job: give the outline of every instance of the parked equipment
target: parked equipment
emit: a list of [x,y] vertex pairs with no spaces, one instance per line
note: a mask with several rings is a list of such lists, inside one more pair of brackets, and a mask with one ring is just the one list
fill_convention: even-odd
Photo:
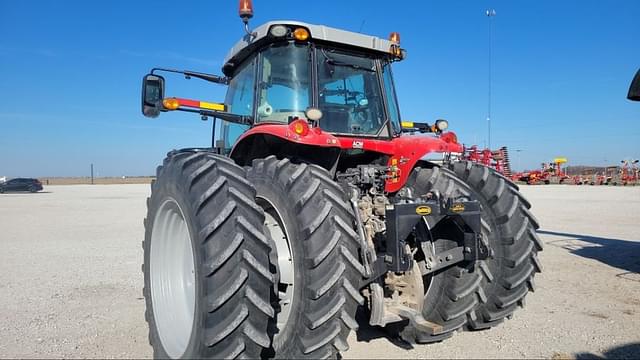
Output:
[[627,160],[629,159],[621,161],[622,166],[620,167],[617,178],[615,179],[619,179],[619,183],[625,186],[628,185],[637,185],[640,179],[639,176],[639,168],[638,164],[640,160]]
[[[254,12],[250,1],[242,0],[239,10],[247,33],[228,53],[220,76],[196,72],[154,68],[143,80],[142,109],[145,116],[156,117],[162,112],[187,111],[222,122],[221,141],[213,133],[213,147],[172,150],[157,171],[145,221],[144,264],[146,315],[155,356],[178,358],[231,357],[326,358],[348,349],[347,335],[358,326],[355,309],[364,304],[371,325],[398,324],[404,339],[420,343],[442,341],[461,328],[482,329],[498,324],[521,306],[528,291],[534,291],[533,276],[541,269],[536,255],[543,247],[535,231],[539,227],[518,187],[494,169],[471,161],[453,161],[450,154],[464,150],[444,119],[429,123],[401,121],[390,65],[405,58],[398,33],[392,33],[388,40],[318,25],[292,21],[269,22],[250,31],[248,23]],[[166,96],[162,73],[176,73],[228,86],[225,103],[213,103]]]
[[493,150],[487,149],[479,150],[476,144],[467,148],[465,147],[462,155],[462,159],[482,164],[483,165],[494,169],[508,178],[512,178],[511,169],[509,158],[508,150],[505,145],[497,150]]
[[540,169],[541,170],[535,170],[516,173],[511,177],[513,181],[523,182],[529,185],[544,184],[579,184],[583,182],[579,179],[575,179],[571,177],[563,170],[562,165],[568,162],[565,157],[558,157],[549,163],[542,163]]
[[545,184],[561,184],[570,182],[570,178],[563,169],[562,165],[568,162],[567,158],[563,157],[556,157],[552,163],[547,164],[544,172],[543,180]]

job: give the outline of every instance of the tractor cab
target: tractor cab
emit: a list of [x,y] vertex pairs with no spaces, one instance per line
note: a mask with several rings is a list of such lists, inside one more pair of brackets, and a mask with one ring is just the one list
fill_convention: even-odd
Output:
[[[253,125],[270,124],[288,124],[297,119],[315,117],[307,115],[307,110],[314,108],[317,119],[311,119],[321,130],[337,135],[381,138],[389,138],[401,133],[400,117],[391,72],[391,63],[403,58],[404,52],[398,48],[399,35],[395,34],[392,41],[317,25],[291,21],[273,21],[260,26],[245,36],[232,48],[225,61],[223,71],[230,80],[225,103],[229,112],[251,116],[254,120]],[[226,149],[230,148],[248,127],[226,120],[223,124],[223,136]]]

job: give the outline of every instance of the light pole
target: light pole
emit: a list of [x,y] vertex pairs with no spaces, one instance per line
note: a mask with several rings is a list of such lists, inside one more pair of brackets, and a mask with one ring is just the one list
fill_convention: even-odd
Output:
[[488,18],[489,41],[488,45],[488,102],[487,117],[488,135],[488,139],[487,143],[490,150],[491,148],[491,94],[492,72],[491,60],[492,50],[492,17],[496,16],[496,11],[493,9],[487,9],[485,13]]
[[516,149],[515,152],[517,153],[516,162],[516,166],[517,166],[519,170],[520,168],[520,153],[524,150],[520,149]]

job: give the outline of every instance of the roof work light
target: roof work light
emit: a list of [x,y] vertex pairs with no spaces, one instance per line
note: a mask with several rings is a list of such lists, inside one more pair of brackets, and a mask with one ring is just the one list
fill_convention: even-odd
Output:
[[286,27],[283,25],[275,25],[270,28],[269,32],[272,36],[277,37],[282,37],[286,35],[288,31],[287,27]]
[[436,129],[440,131],[441,132],[447,129],[448,127],[448,122],[447,120],[439,119],[437,121],[436,119],[435,125]]

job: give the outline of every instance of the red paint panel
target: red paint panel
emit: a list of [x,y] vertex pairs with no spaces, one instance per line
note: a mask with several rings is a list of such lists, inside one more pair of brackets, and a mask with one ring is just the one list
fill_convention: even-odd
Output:
[[290,128],[288,124],[258,124],[241,135],[239,139],[237,140],[236,145],[244,139],[251,136],[259,134],[266,134],[274,136],[296,143],[324,147],[340,147],[338,138],[329,133],[324,132],[319,128],[311,128],[307,134],[303,136],[297,134]]
[[[386,154],[390,156],[388,166],[392,166],[395,161],[397,165],[396,171],[397,179],[387,181],[385,188],[387,192],[396,192],[403,187],[416,163],[427,154],[434,153],[463,152],[463,147],[460,143],[447,142],[439,137],[420,135],[414,135],[404,134],[398,137],[386,140],[351,137],[337,137],[318,128],[313,128],[304,136],[297,135],[287,124],[264,124],[255,126],[243,134],[238,140],[236,144],[249,137],[259,134],[266,134],[274,136],[296,143],[324,147],[339,147],[343,149],[359,149]],[[449,140],[456,135],[450,131],[452,135],[443,137]]]

